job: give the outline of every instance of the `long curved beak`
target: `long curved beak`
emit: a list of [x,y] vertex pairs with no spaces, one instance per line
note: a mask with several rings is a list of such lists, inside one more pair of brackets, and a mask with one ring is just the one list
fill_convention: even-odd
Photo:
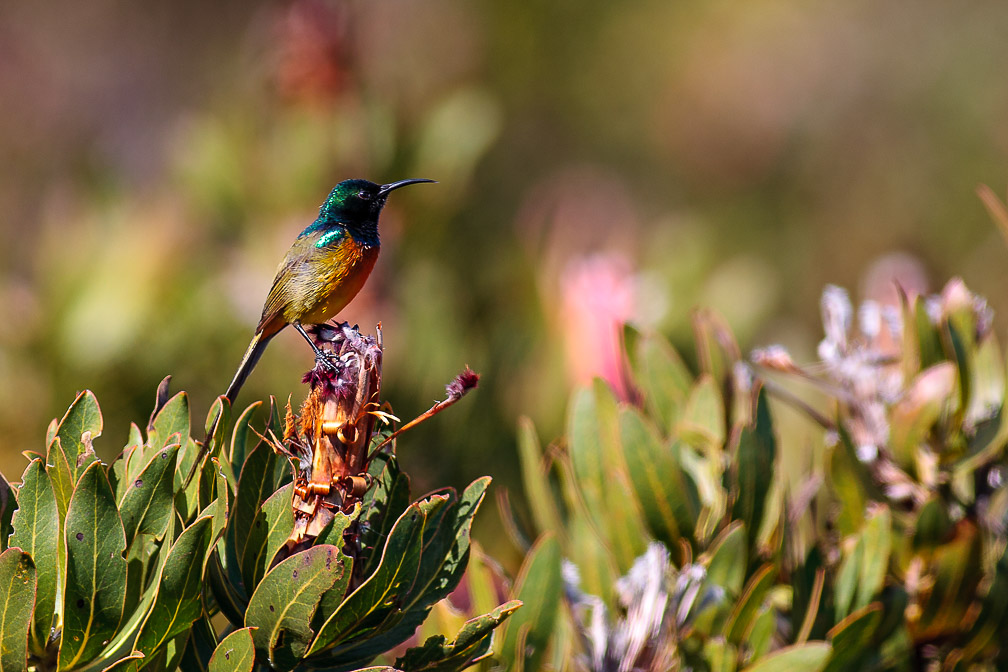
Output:
[[388,195],[388,193],[394,190],[411,184],[422,183],[434,183],[437,181],[424,178],[414,178],[412,179],[406,179],[380,186],[378,192],[379,197],[384,197]]

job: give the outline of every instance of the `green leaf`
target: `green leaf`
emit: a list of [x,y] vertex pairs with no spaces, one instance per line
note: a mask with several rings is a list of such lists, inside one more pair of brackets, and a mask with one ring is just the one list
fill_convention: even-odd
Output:
[[[152,449],[162,448],[177,440],[180,445],[184,445],[190,437],[190,415],[188,397],[185,392],[179,392],[168,400],[157,412],[150,424],[147,444]],[[177,434],[177,439],[172,438]]]
[[522,477],[522,481],[533,519],[539,532],[553,532],[558,535],[563,534],[564,529],[552,490],[549,477],[549,463],[544,463],[542,452],[537,435],[530,419],[523,416],[519,421],[518,436],[518,446]]
[[262,405],[262,401],[256,401],[245,409],[237,419],[234,426],[228,458],[234,472],[236,479],[240,478],[246,457],[255,446],[259,439],[251,429],[250,424],[254,412]]
[[59,668],[68,669],[86,663],[95,657],[116,632],[123,616],[126,588],[125,534],[108,479],[100,463],[92,462],[82,473],[69,503],[65,524],[65,540],[67,551],[66,582],[63,609],[64,624],[59,652]]
[[246,594],[250,594],[255,586],[244,583],[242,569],[244,562],[246,545],[262,505],[280,486],[284,476],[291,477],[286,464],[280,463],[272,449],[266,442],[260,442],[249,456],[241,473],[238,489],[230,513],[225,533],[225,549],[224,566],[232,583],[242,586]]
[[221,458],[230,454],[230,446],[225,444],[225,432],[230,420],[230,404],[225,396],[222,395],[213,400],[204,423],[205,448],[210,455]]
[[697,381],[690,393],[683,412],[676,429],[679,436],[682,440],[710,455],[720,452],[725,440],[726,424],[724,403],[717,382],[710,375],[704,374]]
[[950,404],[950,400],[956,387],[956,368],[952,362],[945,361],[930,367],[918,374],[907,386],[898,402],[893,405],[888,414],[890,437],[887,447],[898,465],[905,470],[913,469],[916,452],[932,427]]
[[757,612],[750,625],[746,634],[745,639],[753,659],[757,659],[763,656],[770,648],[777,630],[778,612],[771,604],[764,604]]
[[110,665],[102,669],[102,672],[137,672],[142,664],[144,657],[142,653],[135,653],[118,660]]
[[[101,435],[103,427],[103,420],[97,400],[91,390],[86,390],[78,395],[67,411],[57,428],[56,435],[60,440],[62,448],[71,471],[73,483],[77,481],[83,471],[95,457],[88,457],[91,441]],[[89,437],[84,437],[85,433],[89,433]]]
[[[171,544],[166,542],[156,544],[134,545],[127,553],[127,589],[124,614],[127,614],[114,637],[101,652],[100,657],[104,659],[111,655],[116,655],[125,650],[131,650],[137,634],[147,616],[160,588],[157,578],[160,574],[171,550]],[[165,536],[169,542],[177,536],[174,532],[175,525],[182,525],[177,516],[173,516]],[[134,663],[135,670],[151,661],[145,663]]]
[[[198,516],[198,512],[202,509],[200,498],[201,487],[204,486],[202,469],[192,470],[198,457],[202,458],[201,449],[192,438],[184,440],[178,451],[177,464],[173,480],[174,504],[181,521],[186,524],[190,523]],[[187,484],[186,479],[190,471],[195,475]],[[204,467],[207,462],[201,462]]]
[[37,577],[36,604],[31,630],[31,647],[33,652],[40,655],[44,652],[49,636],[55,610],[59,572],[58,550],[59,520],[55,497],[42,461],[36,458],[29,465],[22,476],[20,492],[20,507],[13,517],[14,532],[11,538],[11,545],[20,548],[32,558],[35,564]]
[[578,490],[585,503],[585,509],[609,546],[620,570],[625,572],[645,549],[647,533],[635,500],[620,445],[618,405],[610,389],[600,380],[596,380],[591,390],[583,389],[576,391],[571,401],[568,423],[571,462],[577,479]]
[[472,610],[477,613],[490,611],[496,607],[498,601],[497,596],[497,584],[494,561],[490,559],[476,541],[473,541],[472,553],[465,574],[467,590],[472,602]]
[[432,521],[436,530],[436,521],[442,521],[446,510],[452,504],[450,495],[436,495],[410,505],[393,527],[383,551],[377,570],[343,601],[337,609],[322,624],[307,654],[315,654],[333,645],[350,639],[353,633],[362,639],[378,632],[393,612],[399,612],[422,561],[424,530]]
[[620,411],[621,442],[628,470],[635,492],[651,531],[673,554],[677,565],[684,561],[679,540],[684,538],[691,543],[694,539],[694,529],[700,509],[699,497],[693,479],[681,469],[679,461],[680,445],[674,441],[671,445],[664,445],[657,431],[637,410],[629,407]]
[[911,547],[916,550],[929,549],[939,546],[949,539],[953,531],[953,523],[949,516],[946,505],[942,497],[935,495],[927,500],[920,508],[914,526]]
[[777,575],[776,566],[767,563],[754,573],[747,584],[728,619],[725,628],[725,633],[729,641],[734,644],[739,645],[743,643],[745,636],[758,612],[763,605],[769,591],[773,585]]
[[888,508],[880,504],[872,510],[851,551],[845,555],[838,572],[834,602],[836,611],[835,617],[838,622],[851,613],[868,605],[882,589],[888,569],[892,546],[891,515]]
[[710,375],[715,381],[722,382],[726,381],[734,363],[740,359],[740,351],[733,335],[721,316],[709,309],[697,309],[692,316],[692,322],[697,352],[701,370]]
[[58,508],[60,522],[64,522],[68,505],[74,489],[74,472],[62,447],[62,440],[57,436],[50,445],[48,451],[46,459],[46,468],[54,493]]
[[705,641],[703,652],[705,661],[709,666],[710,672],[735,672],[737,665],[738,653],[735,647],[721,638],[712,638]]
[[247,627],[235,631],[224,638],[217,647],[210,660],[209,667],[209,672],[253,672],[255,665],[255,651],[251,632],[252,628]]
[[875,485],[865,465],[858,460],[849,433],[841,429],[839,442],[828,450],[827,481],[839,504],[836,525],[839,533],[844,536],[850,535],[859,531],[863,523],[863,513],[870,497],[877,495],[881,498],[882,494]]
[[176,461],[179,445],[172,444],[152,452],[150,459],[137,476],[127,485],[120,505],[120,509],[128,547],[138,534],[149,534],[158,539],[165,533],[173,511],[172,503]]
[[762,522],[769,487],[774,478],[774,464],[776,452],[776,442],[765,389],[759,389],[754,425],[745,426],[740,433],[737,457],[731,468],[731,476],[732,490],[736,497],[733,508],[733,518],[742,520],[745,524],[750,546],[754,546]]
[[410,503],[410,482],[408,476],[400,471],[394,455],[380,454],[374,459],[369,467],[369,473],[376,478],[376,483],[365,495],[362,501],[362,512],[359,519],[365,523],[359,537],[362,548],[373,550],[366,559],[362,574],[366,576],[372,574],[380,561],[382,555],[376,551],[386,541],[393,526]]
[[143,465],[144,441],[139,428],[135,423],[131,423],[128,440],[122,452],[107,471],[112,486],[116,496],[116,501],[120,502],[128,484],[139,472]]
[[213,627],[205,610],[193,625],[190,637],[182,654],[179,670],[186,672],[207,672],[210,659],[218,643]]
[[955,536],[946,543],[917,555],[925,561],[923,572],[933,583],[916,598],[922,603],[919,621],[911,624],[911,635],[915,641],[924,641],[960,632],[974,602],[977,589],[983,578],[983,564],[981,559],[983,551],[982,535],[974,524],[967,518],[955,525]]
[[395,661],[394,667],[405,672],[453,672],[465,669],[487,655],[490,647],[493,630],[523,604],[517,600],[512,600],[488,613],[466,621],[452,642],[447,642],[443,634],[429,638],[422,646],[408,649],[405,654]]
[[512,593],[524,606],[507,623],[502,634],[500,656],[504,669],[537,670],[552,634],[562,598],[561,549],[555,537],[547,534],[539,538],[528,554],[516,580]]
[[833,651],[825,668],[826,672],[842,672],[855,669],[865,669],[859,663],[863,657],[873,652],[873,636],[881,620],[882,614],[882,604],[874,603],[854,612],[839,622],[830,630],[828,635]]
[[359,516],[361,508],[360,502],[357,502],[349,513],[345,513],[341,511],[334,511],[333,518],[320,532],[312,544],[314,545],[330,544],[341,548],[346,543],[343,537],[344,533]]
[[199,518],[184,530],[172,546],[156,583],[159,589],[152,608],[141,626],[134,648],[150,658],[171,639],[188,630],[202,611],[200,599],[204,561],[211,542],[212,519],[208,516]]
[[996,565],[992,583],[987,593],[983,596],[978,617],[970,628],[968,642],[963,648],[967,659],[977,655],[993,643],[996,647],[1004,638],[996,636],[1008,626],[1008,558],[1008,547],[1001,554]]
[[810,642],[805,644],[795,645],[779,649],[744,668],[744,672],[792,672],[796,670],[803,672],[816,672],[823,669],[831,652],[831,648],[829,644],[822,642]]
[[274,493],[261,505],[255,515],[251,527],[243,539],[237,539],[237,552],[240,559],[242,575],[245,587],[253,591],[268,569],[273,558],[290,536],[294,526],[294,518],[292,504],[293,485],[291,482]]
[[677,352],[664,338],[655,334],[649,334],[642,337],[637,347],[637,377],[649,410],[659,421],[664,431],[669,431],[678,420],[682,412],[682,407],[693,384],[693,377]]
[[611,599],[614,585],[620,574],[609,548],[589,519],[588,515],[579,507],[569,517],[567,527],[569,541],[565,549],[569,559],[577,566],[582,590],[587,593],[600,596],[604,600]]
[[244,621],[244,615],[249,599],[243,588],[231,581],[226,570],[221,563],[219,551],[215,549],[210,556],[206,569],[207,579],[216,602],[227,619],[234,625],[241,625]]
[[20,549],[10,548],[0,553],[0,672],[9,672],[26,670],[28,635],[35,603],[36,581],[36,569],[31,557]]
[[746,538],[744,525],[738,521],[734,521],[715,539],[709,552],[711,559],[708,567],[706,580],[713,585],[721,586],[732,598],[738,596],[742,589],[748,563]]
[[370,658],[405,640],[424,619],[431,606],[450,592],[460,580],[469,556],[469,527],[489,482],[489,478],[475,480],[459,499],[452,490],[447,490],[410,505],[391,529],[376,571],[343,601],[321,627],[309,651],[310,656],[338,643],[324,658],[331,664],[337,660],[349,662]]
[[[346,570],[336,581],[321,597],[319,607],[314,616],[316,632],[328,614],[332,614],[343,601],[350,583],[352,573]],[[332,545],[339,549],[343,549],[346,543],[343,537],[344,532],[357,518],[360,512],[359,502],[349,515],[336,511],[334,518],[321,532],[318,538],[313,542],[314,546],[327,544]],[[340,550],[341,560],[349,569],[353,566],[353,560],[347,556]]]
[[892,545],[891,516],[888,507],[884,507],[871,514],[862,534],[861,539],[864,545],[864,559],[861,565],[859,585],[853,605],[854,609],[859,610],[867,606],[882,591],[888,571]]
[[329,545],[318,545],[293,555],[272,568],[261,581],[251,599],[246,614],[245,625],[257,628],[252,635],[256,648],[265,654],[274,670],[292,670],[301,660],[316,634],[310,626],[321,596],[345,574],[349,574],[350,567],[337,547]]

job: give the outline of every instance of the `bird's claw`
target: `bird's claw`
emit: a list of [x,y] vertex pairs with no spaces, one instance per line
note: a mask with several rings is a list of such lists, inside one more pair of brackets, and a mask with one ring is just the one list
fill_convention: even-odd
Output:
[[316,355],[316,366],[319,366],[331,373],[335,373],[338,371],[338,367],[326,353],[319,351]]

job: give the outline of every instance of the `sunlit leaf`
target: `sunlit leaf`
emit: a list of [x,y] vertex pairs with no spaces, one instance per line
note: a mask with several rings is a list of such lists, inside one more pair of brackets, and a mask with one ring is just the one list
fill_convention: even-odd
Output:
[[245,549],[252,530],[263,503],[279,488],[284,478],[290,479],[289,469],[277,459],[276,455],[267,443],[261,442],[250,454],[242,471],[238,488],[230,513],[225,533],[226,556],[224,560],[224,565],[232,582],[243,587],[247,594],[251,594],[254,587],[245,584],[242,571]]
[[518,449],[524,487],[530,506],[531,513],[539,532],[551,531],[557,534],[562,534],[563,527],[552,491],[549,476],[548,463],[544,462],[542,452],[537,435],[530,419],[524,417],[519,420],[518,441]]
[[395,668],[408,672],[452,672],[464,669],[485,656],[489,651],[493,630],[522,605],[520,601],[512,600],[489,613],[476,617],[465,622],[453,641],[448,642],[442,634],[428,639],[422,646],[409,649],[393,663]]
[[243,628],[233,632],[224,638],[218,645],[209,662],[209,672],[253,672],[255,665],[255,651],[251,632],[252,628]]
[[273,567],[260,582],[249,603],[245,624],[257,628],[252,634],[256,648],[263,652],[273,668],[279,670],[291,670],[299,663],[315,635],[310,626],[321,596],[334,585],[339,578],[351,569],[337,546],[319,545],[293,555]]
[[707,572],[707,581],[724,589],[731,596],[738,596],[742,589],[746,573],[748,551],[744,526],[738,522],[734,522],[721,533],[713,543],[709,552],[711,557]]
[[737,645],[743,643],[745,635],[763,603],[776,578],[777,571],[775,565],[767,564],[755,572],[746,585],[733,610],[726,624],[725,633],[729,641]]
[[872,638],[881,620],[882,604],[874,603],[853,612],[834,626],[829,632],[829,640],[832,647],[832,652],[825,670],[832,672],[843,672],[854,669],[865,669],[857,663],[868,654],[873,653]]
[[289,538],[294,526],[294,519],[292,505],[293,484],[287,484],[267,498],[256,512],[251,526],[243,539],[239,539],[237,548],[241,565],[242,575],[245,586],[253,590],[265,574],[273,557]]
[[68,669],[90,661],[116,632],[123,616],[126,592],[125,534],[110,485],[100,463],[92,462],[81,475],[69,503],[65,524],[65,536],[67,552],[66,579],[63,612],[64,625],[59,652],[60,669]]
[[459,496],[450,490],[434,494],[410,506],[399,519],[389,535],[377,570],[343,601],[321,628],[308,654],[333,646],[324,659],[351,661],[368,659],[406,640],[424,619],[434,603],[448,595],[459,583],[465,570],[470,552],[470,527],[491,479],[484,477],[475,481]]
[[669,431],[679,419],[683,405],[693,384],[693,377],[677,352],[668,343],[665,339],[655,334],[646,334],[640,339],[637,349],[637,382],[641,386],[647,406],[659,421],[664,431]]
[[211,540],[212,521],[211,517],[201,517],[184,530],[172,546],[157,582],[160,588],[149,614],[141,627],[134,648],[149,657],[173,638],[189,629],[201,612],[200,592],[202,588],[202,571]]
[[157,451],[150,451],[150,460],[127,486],[119,506],[126,535],[127,545],[130,545],[137,534],[147,534],[160,538],[164,533],[168,525],[172,511],[173,486],[175,474],[176,458],[179,448],[179,444],[170,444]]
[[[78,479],[83,471],[95,457],[87,457],[90,441],[101,435],[103,427],[102,415],[96,398],[90,390],[86,390],[78,395],[67,411],[57,428],[56,435],[59,439],[74,482]],[[90,440],[86,440],[85,433],[89,434]]]
[[191,633],[181,658],[179,670],[186,672],[208,672],[210,659],[218,644],[213,627],[205,611],[193,625]]
[[562,595],[561,564],[561,550],[556,538],[551,535],[543,535],[536,543],[526,557],[511,594],[523,603],[523,607],[508,620],[501,635],[500,659],[505,669],[519,669],[536,670],[553,633]]
[[689,475],[681,469],[678,459],[681,448],[678,443],[665,443],[654,428],[636,409],[626,408],[620,411],[621,442],[629,474],[637,497],[653,535],[666,545],[679,565],[685,559],[679,556],[679,542],[681,538],[692,543],[700,505],[696,487]]
[[19,548],[10,548],[0,553],[0,637],[0,672],[19,672],[26,669],[28,635],[35,603],[36,577],[36,569],[31,557]]
[[737,449],[737,459],[730,469],[732,488],[736,496],[733,508],[733,517],[744,521],[751,548],[756,540],[763,517],[770,484],[774,478],[774,465],[777,448],[776,441],[765,390],[761,389],[758,396],[754,425],[742,428]]
[[236,479],[240,478],[246,458],[259,440],[249,424],[255,411],[262,405],[262,401],[256,401],[245,409],[239,416],[234,425],[228,457],[228,461],[231,465]]
[[726,430],[725,405],[719,388],[714,378],[705,374],[700,377],[692,388],[676,429],[678,436],[684,441],[702,450],[707,454],[715,454],[724,443]]
[[797,670],[804,672],[816,672],[823,669],[831,652],[831,646],[823,642],[810,642],[805,644],[795,645],[779,649],[744,668],[744,672],[793,672]]
[[31,649],[37,654],[44,652],[52,624],[57,595],[59,523],[55,497],[42,461],[37,459],[31,462],[22,477],[22,483],[19,494],[20,507],[13,517],[14,532],[11,538],[11,546],[20,548],[32,558],[35,564],[37,577],[36,604],[31,630]]
[[179,392],[168,400],[158,411],[154,417],[149,431],[147,445],[153,450],[162,448],[169,443],[177,442],[184,446],[190,436],[190,416],[188,396],[185,392]]

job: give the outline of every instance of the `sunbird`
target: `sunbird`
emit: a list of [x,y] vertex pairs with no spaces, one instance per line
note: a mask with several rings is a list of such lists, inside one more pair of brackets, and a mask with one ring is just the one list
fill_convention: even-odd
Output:
[[320,208],[319,217],[301,232],[280,264],[265,303],[258,326],[225,395],[233,406],[241,387],[260,358],[269,341],[287,325],[293,325],[314,350],[316,361],[325,364],[329,361],[301,325],[322,324],[333,317],[357,295],[374,267],[380,248],[377,220],[392,190],[412,184],[434,182],[429,179],[407,179],[381,185],[362,179],[350,179],[338,183]]

